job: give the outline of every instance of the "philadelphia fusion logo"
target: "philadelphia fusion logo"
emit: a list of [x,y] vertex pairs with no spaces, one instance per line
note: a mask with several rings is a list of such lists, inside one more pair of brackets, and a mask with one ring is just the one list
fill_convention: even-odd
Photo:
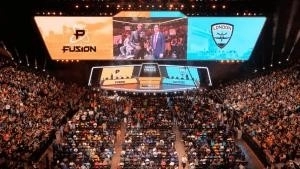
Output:
[[[71,43],[69,44],[87,43],[89,42],[89,38],[87,34],[88,31],[87,30],[85,27],[86,26],[81,24],[77,24],[73,26],[73,34],[70,38],[69,42]],[[96,46],[84,45],[66,45],[65,47],[64,45],[62,49],[63,53],[68,52],[96,52]]]
[[223,48],[228,44],[232,36],[234,28],[234,25],[227,23],[217,23],[212,25],[211,26],[211,33],[214,40],[214,41],[218,47],[222,49]]
[[86,28],[85,29],[85,25],[79,24],[77,24],[73,26],[73,30],[74,34],[70,37],[70,43],[76,43],[81,41],[85,42],[89,42],[89,39]]

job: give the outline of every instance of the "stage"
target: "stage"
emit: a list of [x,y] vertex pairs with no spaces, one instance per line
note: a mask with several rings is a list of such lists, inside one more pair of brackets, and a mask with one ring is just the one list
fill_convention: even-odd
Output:
[[198,87],[189,85],[169,84],[160,84],[159,86],[155,85],[151,86],[152,85],[146,86],[142,86],[139,84],[119,84],[117,85],[113,85],[101,86],[101,89],[105,90],[118,91],[130,92],[143,93],[160,93],[179,92],[183,92],[188,90],[192,90],[197,88]]

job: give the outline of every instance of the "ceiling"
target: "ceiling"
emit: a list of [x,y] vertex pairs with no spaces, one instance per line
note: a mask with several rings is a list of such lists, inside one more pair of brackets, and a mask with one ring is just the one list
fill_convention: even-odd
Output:
[[119,1],[111,0],[32,0],[30,3],[26,4],[26,7],[16,10],[16,1],[9,1],[4,4],[6,5],[1,5],[0,8],[3,12],[3,10],[7,13],[13,13],[18,12],[18,13],[35,15],[38,14],[42,14],[42,12],[61,12],[65,15],[98,15],[105,12],[111,13],[115,13],[122,10],[179,10],[185,13],[191,14],[195,13],[211,15],[218,15],[222,14],[227,15],[235,14],[238,12],[253,12],[260,13],[266,15],[272,13],[274,9],[279,3],[279,2],[284,0],[270,0],[267,4],[265,0],[146,0],[117,0]]

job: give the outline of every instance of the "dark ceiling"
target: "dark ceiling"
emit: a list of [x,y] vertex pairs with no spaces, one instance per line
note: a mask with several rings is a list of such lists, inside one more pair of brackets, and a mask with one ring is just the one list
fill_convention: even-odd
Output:
[[[117,0],[119,1],[111,0],[32,0],[24,4],[24,8],[18,4],[14,1],[9,1],[0,6],[1,11],[11,14],[16,13],[24,15],[36,15],[37,13],[41,14],[43,12],[56,12],[61,11],[65,15],[98,15],[102,12],[115,13],[122,10],[179,10],[185,13],[193,14],[194,13],[213,15],[213,14],[220,15],[220,14],[229,15],[234,14],[238,12],[242,12],[246,11],[260,13],[266,15],[271,14],[279,3],[279,1],[285,1],[283,0],[212,0]],[[18,5],[18,9],[16,8]]]

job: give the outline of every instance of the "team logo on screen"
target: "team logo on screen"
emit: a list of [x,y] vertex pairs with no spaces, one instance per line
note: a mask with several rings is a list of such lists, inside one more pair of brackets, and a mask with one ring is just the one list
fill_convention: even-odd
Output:
[[76,43],[80,41],[87,42],[89,42],[89,39],[86,28],[85,29],[85,25],[79,24],[77,24],[73,26],[73,32],[74,32],[72,36],[70,38],[70,43]]
[[75,24],[73,27],[73,33],[69,40],[70,44],[76,44],[74,45],[69,45],[63,46],[62,51],[63,49],[63,53],[68,52],[96,52],[96,46],[84,45],[81,44],[87,44],[89,41],[89,37],[87,33],[88,32],[86,28],[85,29],[85,25],[81,24]]
[[223,48],[228,44],[232,36],[234,28],[234,25],[226,23],[218,23],[211,25],[211,30],[212,36],[214,40],[214,41],[218,47],[222,49]]

